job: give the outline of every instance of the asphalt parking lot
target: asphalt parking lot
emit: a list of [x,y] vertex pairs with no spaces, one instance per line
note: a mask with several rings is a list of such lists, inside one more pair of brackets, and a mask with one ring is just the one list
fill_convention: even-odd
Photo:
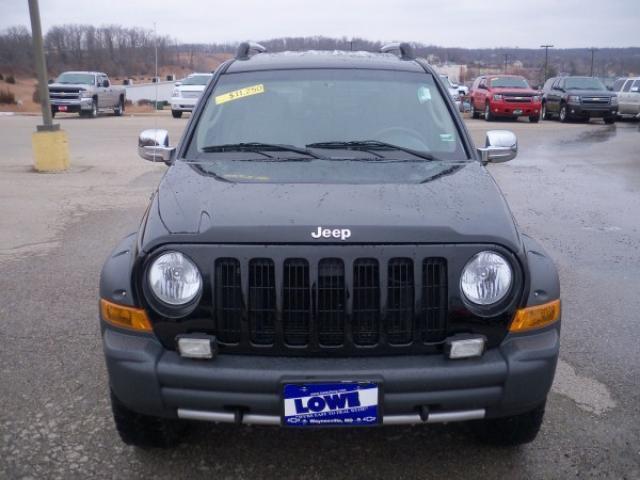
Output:
[[187,122],[164,114],[153,116],[101,117],[91,121],[70,116],[57,119],[69,136],[73,168],[64,174],[33,174],[30,137],[39,118],[24,116],[0,116],[0,463],[0,478],[150,478],[161,479],[230,478],[547,478],[551,479],[588,478],[636,479],[640,477],[640,347],[638,328],[640,300],[640,124],[624,121],[608,127],[597,121],[587,124],[466,121],[478,145],[482,144],[485,130],[497,128],[512,129],[519,137],[520,155],[510,163],[489,166],[523,230],[541,241],[558,265],[562,282],[563,318],[561,360],[541,433],[534,443],[514,450],[482,446],[471,440],[464,425],[348,430],[295,431],[197,424],[175,451],[140,450],[122,445],[112,424],[97,316],[98,278],[103,261],[119,239],[136,228],[151,193],[167,167],[142,161],[136,154],[137,134],[146,127],[166,128],[176,142]]

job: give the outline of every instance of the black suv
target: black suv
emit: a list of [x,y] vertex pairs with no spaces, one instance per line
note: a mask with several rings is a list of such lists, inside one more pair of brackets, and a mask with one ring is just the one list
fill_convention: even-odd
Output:
[[139,152],[143,158],[170,164],[136,232],[125,238],[106,261],[100,280],[100,316],[115,424],[127,444],[167,446],[178,440],[184,419],[300,428],[323,426],[349,427],[471,421],[482,439],[509,445],[533,441],[540,427],[559,352],[560,308],[558,276],[551,260],[534,240],[519,232],[507,204],[484,165],[513,159],[518,151],[515,136],[509,131],[490,131],[484,148],[476,149],[440,77],[406,44],[387,45],[381,52],[290,52],[270,55],[260,45],[244,43],[235,58],[217,68],[177,147],[170,147],[166,130],[147,130],[140,135]]
[[575,119],[588,120],[592,118],[602,118],[606,124],[613,124],[616,119],[618,104],[617,95],[613,92],[609,91],[599,79],[594,77],[553,77],[546,81],[543,88],[542,109],[542,119],[549,119],[555,115],[562,123]]

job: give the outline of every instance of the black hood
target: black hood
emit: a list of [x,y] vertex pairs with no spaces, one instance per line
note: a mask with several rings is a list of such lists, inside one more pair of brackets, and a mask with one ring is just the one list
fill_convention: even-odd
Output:
[[[485,168],[475,161],[443,168],[441,172],[423,183],[358,184],[294,183],[231,183],[205,174],[194,165],[179,161],[172,166],[163,179],[148,214],[141,246],[146,252],[163,243],[359,243],[493,243],[502,245],[515,252],[521,250],[521,241],[511,213],[499,189]],[[324,238],[316,239],[311,236],[319,227],[334,229],[350,229],[351,235],[346,239]]]

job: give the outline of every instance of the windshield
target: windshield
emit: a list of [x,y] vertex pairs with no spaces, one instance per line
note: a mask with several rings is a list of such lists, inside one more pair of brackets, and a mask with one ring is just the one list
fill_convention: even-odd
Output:
[[493,88],[507,88],[530,89],[529,85],[526,80],[522,77],[492,77],[490,80],[490,86]]
[[67,84],[76,84],[95,85],[95,75],[91,74],[81,73],[63,73],[57,78],[56,83]]
[[[380,154],[381,147],[376,145],[376,154],[366,153],[371,149],[370,144],[340,147],[340,143],[375,141],[427,154],[441,160],[467,160],[466,156],[450,111],[430,75],[423,73],[369,70],[337,69],[282,70],[229,74],[223,75],[209,98],[205,99],[205,106],[187,150],[187,159],[194,160],[228,157],[229,148],[222,152],[215,146],[245,143],[278,144],[305,148],[333,161],[340,159],[400,160],[409,158],[413,161],[426,160],[417,156],[387,148]],[[244,150],[244,155],[264,161],[264,156]]]
[[574,77],[570,78],[565,78],[565,89],[586,90],[595,90],[597,91],[606,90],[606,88],[602,82],[599,79],[591,77]]
[[193,75],[186,78],[182,81],[182,85],[207,85],[207,84],[212,77],[211,75]]

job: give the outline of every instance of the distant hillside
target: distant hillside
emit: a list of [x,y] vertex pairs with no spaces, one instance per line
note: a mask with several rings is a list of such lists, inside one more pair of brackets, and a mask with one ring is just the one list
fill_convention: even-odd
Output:
[[[166,36],[155,38],[152,31],[138,28],[128,28],[116,25],[100,27],[70,24],[52,27],[45,35],[48,66],[51,76],[68,69],[94,69],[104,71],[115,77],[147,77],[153,75],[155,67],[155,52],[157,44],[158,62],[161,71],[175,73],[180,76],[191,71],[211,70],[236,50],[237,43],[185,44]],[[542,49],[495,48],[483,49],[447,48],[416,43],[417,53],[435,64],[465,64],[473,71],[492,69],[498,71],[506,66],[519,69],[533,80],[541,76],[544,54]],[[33,62],[30,31],[25,27],[17,26],[0,32],[0,73],[33,75]],[[377,51],[382,46],[380,42],[357,38],[287,37],[261,41],[271,51],[311,49],[326,50],[358,50]],[[594,75],[610,77],[640,74],[640,47],[626,48],[602,48],[594,53]],[[549,49],[549,71],[588,76],[591,68],[591,52],[586,47],[581,49]]]

